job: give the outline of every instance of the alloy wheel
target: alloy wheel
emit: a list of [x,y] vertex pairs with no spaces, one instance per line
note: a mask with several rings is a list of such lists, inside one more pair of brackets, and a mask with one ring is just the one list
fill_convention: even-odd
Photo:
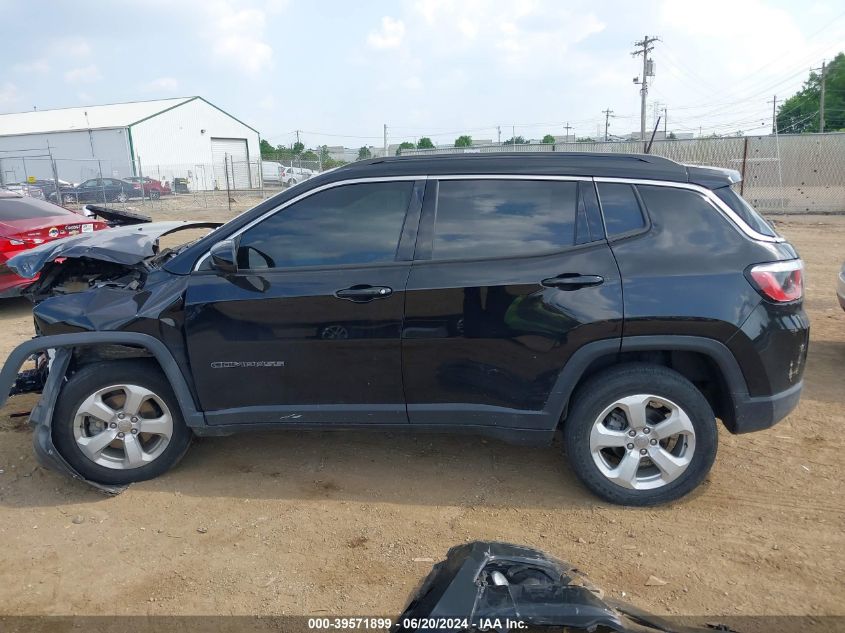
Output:
[[109,468],[121,470],[138,468],[150,463],[162,454],[168,445],[173,434],[173,418],[163,399],[147,388],[132,384],[120,384],[102,388],[91,394],[80,404],[74,417],[73,430],[76,442],[83,455],[96,464]]
[[679,405],[665,398],[648,394],[637,394],[620,398],[602,411],[594,422],[590,434],[590,448],[593,460],[600,472],[609,480],[622,487],[637,490],[659,489],[680,477],[690,465],[695,449],[695,433],[691,419]]

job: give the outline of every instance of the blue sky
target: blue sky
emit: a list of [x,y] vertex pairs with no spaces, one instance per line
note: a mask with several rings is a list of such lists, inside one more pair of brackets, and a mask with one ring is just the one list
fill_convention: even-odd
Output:
[[4,20],[3,71],[0,75],[0,113],[199,94],[258,129],[271,143],[292,143],[298,128],[306,145],[381,145],[382,125],[388,124],[390,143],[427,136],[446,143],[465,132],[478,139],[495,139],[500,125],[502,137],[562,134],[567,121],[578,135],[596,134],[606,107],[614,111],[609,131],[621,135],[639,129],[639,92],[631,79],[641,73],[639,60],[631,57],[632,43],[646,34],[662,37],[655,47],[656,76],[648,100],[668,107],[669,129],[682,131],[767,133],[771,122],[771,96],[787,97],[799,87],[810,69],[845,47],[845,9],[840,0],[775,1],[749,0],[593,2],[550,0],[398,0],[391,2],[264,0],[126,0],[119,2],[44,2],[0,0]]

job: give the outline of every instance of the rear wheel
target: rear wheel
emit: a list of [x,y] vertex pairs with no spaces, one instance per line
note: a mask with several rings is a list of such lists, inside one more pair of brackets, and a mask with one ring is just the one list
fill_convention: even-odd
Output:
[[713,411],[702,393],[680,374],[664,367],[641,364],[627,364],[605,371],[589,379],[576,393],[563,429],[565,445],[571,466],[581,481],[594,493],[611,502],[627,505],[644,506],[669,502],[688,494],[703,481],[713,464],[717,447],[717,431]]
[[160,199],[161,195],[162,194],[158,191],[155,190],[151,191],[149,196],[151,200],[156,200]]
[[75,198],[76,197],[71,194],[67,194],[63,196],[63,201],[67,204],[71,204],[75,202]]
[[85,366],[70,378],[59,395],[53,422],[53,440],[61,455],[85,478],[101,483],[121,485],[153,478],[165,472],[179,461],[189,446],[191,435],[182,418],[178,403],[168,382],[155,363],[145,359],[130,359],[104,362]]
[[116,200],[122,203],[124,203],[128,200],[128,196],[125,191],[120,191],[116,196]]

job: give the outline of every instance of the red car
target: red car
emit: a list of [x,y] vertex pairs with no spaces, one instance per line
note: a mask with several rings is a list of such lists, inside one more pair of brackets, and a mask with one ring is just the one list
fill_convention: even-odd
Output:
[[108,228],[105,222],[94,220],[51,203],[14,192],[0,190],[0,298],[19,295],[23,289],[34,281],[19,276],[10,271],[5,264],[9,259],[23,251],[44,243],[80,233],[85,233]]
[[143,181],[143,190],[145,195],[152,199],[158,199],[163,195],[169,195],[173,193],[169,185],[157,180],[146,177],[129,177],[124,179],[125,180],[134,183],[138,183]]

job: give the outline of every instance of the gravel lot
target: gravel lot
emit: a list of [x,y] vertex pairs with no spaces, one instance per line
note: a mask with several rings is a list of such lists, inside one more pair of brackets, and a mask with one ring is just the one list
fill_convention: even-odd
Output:
[[[582,568],[611,595],[663,614],[774,615],[845,615],[845,478],[842,456],[845,445],[845,316],[835,299],[835,276],[845,257],[845,216],[780,216],[779,229],[796,245],[807,263],[807,308],[813,324],[804,395],[799,409],[774,429],[735,438],[720,428],[720,451],[710,478],[695,494],[679,503],[655,509],[625,509],[600,503],[577,483],[556,446],[540,449],[515,447],[474,437],[371,434],[345,432],[253,434],[198,441],[175,471],[111,498],[36,465],[25,413],[35,404],[36,396],[14,397],[0,412],[0,614],[236,614],[397,615],[418,581],[451,545],[474,539],[500,539],[539,547]],[[32,334],[30,307],[26,300],[0,300],[0,358]],[[188,218],[226,220],[230,211],[189,197],[152,206],[155,219]],[[664,586],[645,586],[650,574],[667,581]],[[233,209],[245,209],[251,201],[238,200]]]

